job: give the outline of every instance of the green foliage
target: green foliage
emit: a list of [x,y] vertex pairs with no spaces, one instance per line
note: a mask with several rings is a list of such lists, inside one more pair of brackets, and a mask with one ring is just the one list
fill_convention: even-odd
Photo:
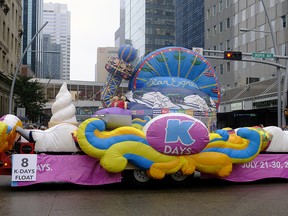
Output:
[[33,81],[29,80],[33,77],[18,75],[16,79],[14,90],[14,98],[17,105],[17,107],[22,107],[26,108],[26,117],[30,120],[34,122],[36,122],[43,112],[43,108],[48,100],[45,99],[45,95],[43,86],[36,80]]

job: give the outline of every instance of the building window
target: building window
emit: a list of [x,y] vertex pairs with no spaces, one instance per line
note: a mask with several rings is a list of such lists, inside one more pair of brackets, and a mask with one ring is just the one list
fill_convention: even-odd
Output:
[[255,41],[255,33],[256,32],[252,31],[250,33],[250,39],[251,43],[253,41]]
[[238,14],[234,14],[234,26],[238,24]]
[[230,5],[230,0],[226,0],[226,7],[227,9]]
[[223,74],[224,70],[223,69],[223,64],[220,64],[219,66],[220,74]]
[[264,24],[263,26],[262,24],[259,28],[259,38],[261,38],[265,37],[265,32],[264,34],[265,28]]
[[212,8],[212,16],[215,16],[216,14],[216,6],[215,4]]
[[234,40],[234,48],[237,48],[238,46],[238,37],[235,37]]
[[242,22],[246,20],[246,10],[243,10],[242,13]]
[[223,9],[223,0],[220,0],[219,3],[219,8],[218,9],[220,13]]
[[227,18],[226,21],[226,27],[227,29],[230,28],[230,18]]
[[211,14],[210,8],[208,9],[207,10],[207,20],[210,18]]
[[264,10],[264,8],[261,1],[259,1],[258,4],[259,9],[259,13],[263,12]]
[[220,22],[219,25],[219,32],[223,32],[223,22]]
[[210,33],[211,35],[210,29],[211,28],[207,29],[207,39],[210,39]]
[[280,51],[281,49],[281,55],[287,56],[286,55],[286,48],[285,44],[282,44],[281,47]]
[[217,33],[217,28],[215,24],[213,27],[213,35],[214,37]]
[[230,72],[231,68],[231,66],[230,62],[227,62],[227,72]]
[[245,45],[246,43],[246,34],[244,34],[246,33],[242,34],[242,45]]
[[223,50],[223,43],[220,43],[219,46],[219,50]]
[[230,50],[231,49],[230,46],[230,40],[227,40],[226,43],[226,50]]
[[234,71],[237,71],[238,69],[238,62],[236,61],[234,61]]
[[286,15],[282,15],[284,16],[281,16],[282,26],[281,24],[282,28],[286,28],[287,24],[287,22]]
[[255,4],[253,4],[252,6],[251,4],[250,11],[250,15],[251,17],[255,16]]

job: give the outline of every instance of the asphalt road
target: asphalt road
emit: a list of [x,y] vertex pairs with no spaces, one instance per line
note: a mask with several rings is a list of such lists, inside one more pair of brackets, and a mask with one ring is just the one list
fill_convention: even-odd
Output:
[[288,201],[287,197],[288,185],[288,181],[281,180],[265,181],[249,183],[231,183],[222,181],[195,179],[186,184],[181,186],[167,183],[168,182],[157,182],[151,186],[142,188],[129,186],[124,184],[117,184],[102,186],[80,186],[68,184],[45,184],[26,187],[10,188],[10,176],[0,176],[0,215],[11,216],[84,216],[125,216],[150,216],[154,215],[165,216],[195,215],[200,216],[223,216],[227,215],[240,216],[255,216],[259,215],[264,216],[286,216],[288,211]]

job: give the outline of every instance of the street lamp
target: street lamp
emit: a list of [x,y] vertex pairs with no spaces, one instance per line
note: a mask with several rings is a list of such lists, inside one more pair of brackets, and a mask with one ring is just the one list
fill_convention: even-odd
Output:
[[37,36],[48,23],[48,21],[47,20],[33,37],[27,46],[22,54],[22,55],[19,61],[15,70],[15,71],[11,87],[10,91],[9,102],[9,114],[12,114],[12,110],[13,96],[14,88],[16,80],[16,78],[18,74],[20,67],[22,63],[23,59],[27,52],[29,48]]
[[[277,121],[278,127],[281,127],[282,118],[282,116],[284,120],[284,115],[281,111],[281,76],[280,69],[277,65],[277,74],[276,72],[277,80]],[[264,0],[260,0],[263,6],[265,13],[266,18],[267,18],[270,30],[271,31],[253,30],[255,29],[240,28],[240,31],[245,32],[250,32],[250,31],[267,33],[271,34],[272,41],[274,50],[274,56],[276,56],[278,54],[276,42],[274,35],[275,31],[274,33],[271,23],[271,22],[268,15],[267,10],[263,1]],[[276,63],[279,63],[279,59],[276,57],[275,59]]]
[[[280,69],[281,68],[277,67],[277,74],[276,72],[277,78],[277,111],[278,127],[281,127],[282,123],[281,124],[282,119],[282,115],[284,119],[284,115],[281,111],[281,76]],[[276,41],[274,36],[275,32],[272,27],[270,19],[265,5],[263,0],[260,0],[263,6],[265,13],[266,18],[267,18],[271,34],[272,41],[273,43],[274,51],[274,55],[277,55],[278,53],[278,51]],[[277,58],[275,58],[276,63],[279,63],[279,59]]]
[[251,32],[251,31],[255,32],[268,33],[270,34],[272,32],[268,31],[265,31],[253,29],[241,28],[240,27],[240,31],[243,32]]

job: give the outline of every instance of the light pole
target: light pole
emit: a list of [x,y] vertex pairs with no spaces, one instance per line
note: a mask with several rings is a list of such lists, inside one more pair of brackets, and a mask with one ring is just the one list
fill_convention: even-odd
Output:
[[[282,123],[282,117],[284,119],[284,115],[281,111],[281,76],[280,69],[277,65],[277,70],[276,74],[277,78],[277,123],[278,127],[281,127]],[[240,31],[244,32],[248,32],[252,31],[257,32],[267,33],[271,34],[272,41],[274,50],[274,56],[275,56],[279,53],[278,52],[276,42],[274,35],[275,31],[274,33],[271,23],[271,22],[268,15],[267,10],[263,1],[264,0],[260,0],[262,3],[265,13],[265,15],[268,21],[270,31],[254,30],[255,29],[240,28]],[[279,61],[279,60],[276,56],[275,58],[275,60],[278,65]],[[284,121],[283,119],[283,123]]]
[[20,59],[15,70],[15,71],[11,87],[10,91],[9,102],[9,114],[12,114],[12,110],[13,96],[14,88],[16,80],[17,74],[18,76],[19,69],[22,63],[23,59],[27,52],[29,48],[37,36],[48,23],[48,21],[47,20],[33,37],[27,46],[22,54]]
[[[277,111],[278,127],[281,127],[282,125],[281,120],[282,122],[282,115],[284,119],[284,113],[281,112],[281,76],[280,69],[281,68],[277,67],[277,71],[276,76],[277,74]],[[272,41],[273,43],[274,51],[274,55],[278,55],[278,51],[276,41],[274,36],[275,32],[272,27],[270,19],[265,5],[263,0],[260,0],[263,6],[265,13],[266,18],[267,18],[271,34]],[[277,58],[275,58],[276,63],[279,63],[279,59]]]

